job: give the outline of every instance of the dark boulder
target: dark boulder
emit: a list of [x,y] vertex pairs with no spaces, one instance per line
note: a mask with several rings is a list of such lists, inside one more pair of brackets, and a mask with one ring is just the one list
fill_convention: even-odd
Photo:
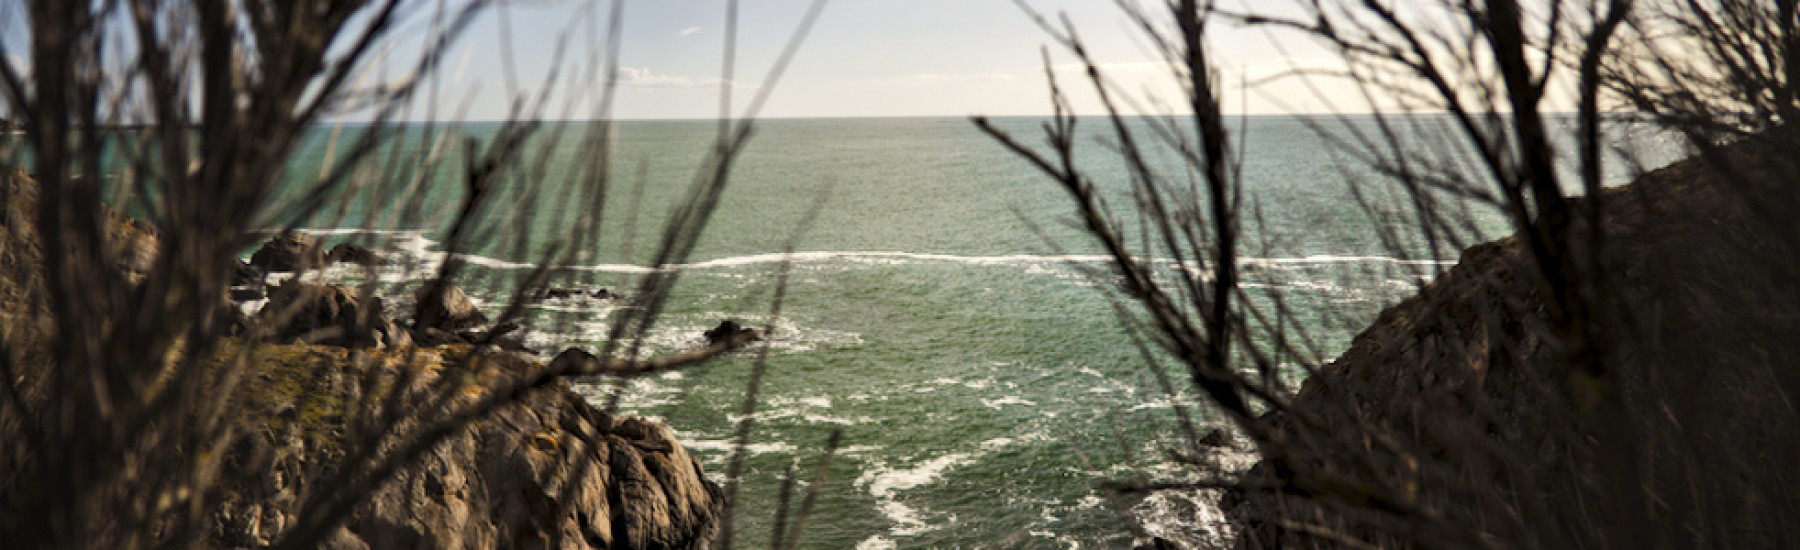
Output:
[[535,300],[565,299],[576,298],[589,298],[597,300],[608,300],[623,299],[624,295],[612,291],[603,287],[590,290],[580,288],[564,287],[554,287],[537,290],[530,297]]
[[232,302],[242,302],[262,299],[267,296],[267,290],[262,284],[247,286],[237,286],[229,287],[227,291],[227,295]]
[[252,255],[250,265],[265,272],[295,272],[323,267],[327,262],[319,242],[312,236],[300,232],[286,231],[271,239]]
[[363,247],[349,243],[340,243],[332,248],[326,255],[327,260],[334,263],[347,263],[365,266],[378,266],[386,260],[382,255]]
[[455,332],[472,329],[488,323],[489,319],[480,312],[464,292],[454,285],[434,283],[430,283],[415,292],[416,304],[414,323],[415,330],[422,328],[434,328],[450,332]]
[[253,286],[261,287],[263,283],[263,272],[243,260],[234,260],[229,279],[229,285],[235,287]]
[[472,344],[487,345],[493,345],[504,351],[523,352],[535,355],[536,351],[529,348],[525,345],[526,328],[514,321],[506,321],[497,324],[492,330],[482,331],[474,330],[457,332],[456,336]]
[[360,296],[347,287],[314,285],[289,280],[269,291],[269,301],[259,314],[259,322],[273,329],[272,334],[277,342],[309,343],[354,348],[382,347],[389,340],[387,326],[392,322],[384,317],[381,298]]
[[577,288],[548,288],[540,290],[533,295],[533,298],[538,300],[559,299],[566,299],[576,297],[586,296],[587,292]]
[[424,327],[411,330],[411,342],[420,347],[437,347],[446,345],[469,344],[470,341],[455,333],[431,327]]
[[704,332],[703,335],[708,344],[716,346],[721,345],[735,347],[749,343],[764,340],[761,332],[755,329],[745,327],[733,320],[725,320],[713,329]]

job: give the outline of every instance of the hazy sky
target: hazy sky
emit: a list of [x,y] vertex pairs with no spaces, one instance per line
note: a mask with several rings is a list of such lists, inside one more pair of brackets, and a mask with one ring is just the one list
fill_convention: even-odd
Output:
[[[1052,41],[1010,0],[835,0],[830,3],[761,114],[773,117],[1036,115],[1050,112],[1041,49]],[[614,113],[620,118],[706,118],[718,115],[726,3],[722,0],[628,0],[625,5],[621,81]],[[518,3],[482,18],[448,57],[441,96],[446,104],[466,106],[465,118],[478,120],[504,118],[515,94],[541,88],[559,37],[569,36],[570,56],[583,61],[599,39],[606,3],[538,0]],[[1239,87],[1247,72],[1253,80],[1297,64],[1319,63],[1318,50],[1299,40],[1284,40],[1287,56],[1275,48],[1265,31],[1218,24],[1211,44],[1229,85],[1226,103],[1232,111],[1258,113],[1320,110],[1297,85],[1277,83],[1248,90]],[[1031,0],[1031,4],[1047,14],[1067,13],[1107,69],[1131,90],[1149,90],[1174,102],[1179,97],[1163,66],[1153,62],[1129,22],[1109,0]],[[766,73],[805,12],[810,0],[743,0],[741,10],[737,76],[732,81],[738,109],[764,84]],[[1072,86],[1080,86],[1070,55],[1052,46],[1052,58]],[[567,101],[556,100],[542,117],[563,119]],[[1093,112],[1087,94],[1077,94],[1081,110]],[[519,86],[507,91],[509,68]],[[512,48],[502,48],[509,25]]]

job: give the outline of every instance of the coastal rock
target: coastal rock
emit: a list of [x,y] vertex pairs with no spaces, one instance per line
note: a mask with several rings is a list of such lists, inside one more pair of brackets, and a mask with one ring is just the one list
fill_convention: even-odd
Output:
[[340,243],[332,248],[326,255],[327,260],[334,263],[347,263],[365,266],[378,266],[386,260],[382,255],[363,247],[349,243]]
[[588,290],[580,288],[553,287],[540,290],[532,294],[531,299],[536,300],[567,299],[574,298],[589,298],[597,300],[610,300],[623,299],[624,295],[616,293],[605,287]]
[[108,209],[108,241],[110,248],[110,257],[114,259],[116,268],[136,280],[152,270],[160,250],[160,240],[154,227],[146,222],[125,216]]
[[431,327],[417,328],[410,331],[412,343],[420,347],[437,347],[446,345],[469,344],[468,340],[455,333]]
[[229,286],[238,287],[254,286],[259,287],[263,286],[264,276],[262,271],[241,260],[234,260],[229,277]]
[[571,288],[549,288],[541,290],[533,295],[533,298],[539,300],[560,299],[564,299],[587,296],[587,292],[581,289]]
[[31,297],[43,296],[42,271],[42,249],[34,223],[38,189],[37,185],[24,170],[16,167],[0,167],[0,271],[0,309],[21,312],[33,305]]
[[763,335],[756,329],[745,327],[733,320],[725,320],[714,328],[704,332],[703,336],[707,343],[714,346],[722,345],[734,347],[741,346],[749,343],[763,340]]
[[[1462,547],[1631,548],[1675,546],[1786,547],[1800,535],[1791,518],[1800,515],[1800,472],[1791,465],[1800,452],[1800,415],[1792,405],[1800,392],[1800,370],[1788,364],[1800,354],[1800,238],[1800,201],[1791,185],[1800,175],[1795,129],[1779,129],[1667,167],[1571,207],[1581,213],[1596,199],[1606,246],[1595,257],[1607,278],[1593,317],[1608,329],[1586,360],[1573,360],[1552,316],[1548,283],[1522,236],[1476,246],[1417,295],[1383,311],[1340,357],[1306,382],[1285,413],[1272,413],[1259,421],[1277,440],[1224,501],[1230,523],[1244,527],[1239,544],[1251,547],[1347,547],[1346,540],[1374,546]],[[1415,519],[1418,510],[1429,510],[1433,520]],[[1579,220],[1570,235],[1586,234]]]
[[[526,390],[518,400],[457,431],[397,473],[337,531],[327,537],[327,546],[338,548],[587,548],[642,549],[704,548],[717,530],[723,496],[718,486],[704,477],[700,463],[679,444],[669,427],[639,419],[614,417],[591,406],[560,380]],[[297,516],[295,496],[319,489],[321,468],[330,468],[333,424],[324,423],[286,437],[262,440],[267,449],[259,452],[254,445],[240,445],[229,459],[257,483],[244,483],[218,514],[211,539],[220,546],[259,546],[279,539]],[[354,400],[355,384],[326,385]],[[317,414],[309,410],[287,416],[304,419]],[[283,387],[278,373],[269,386]],[[509,370],[530,370],[522,364]]]
[[359,296],[356,292],[343,286],[306,284],[291,279],[269,291],[269,301],[259,315],[259,322],[273,328],[274,341],[308,343],[355,348],[379,347],[395,340],[389,328],[391,321],[384,317],[380,298]]
[[308,269],[317,269],[326,266],[326,258],[317,239],[310,235],[294,231],[284,231],[274,237],[253,254],[249,262],[253,266],[265,272],[296,272]]
[[475,328],[488,323],[488,317],[478,310],[474,304],[461,289],[453,285],[433,282],[419,288],[415,293],[415,304],[414,328],[434,328],[450,332],[455,332]]
[[501,350],[534,354],[537,352],[526,346],[525,342],[527,331],[523,325],[513,321],[507,321],[498,324],[490,330],[484,331],[475,330],[469,331],[463,331],[456,334],[459,338],[470,343],[492,345]]

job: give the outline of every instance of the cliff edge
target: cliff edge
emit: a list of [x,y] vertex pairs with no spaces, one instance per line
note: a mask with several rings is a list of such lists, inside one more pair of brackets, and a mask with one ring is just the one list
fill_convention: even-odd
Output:
[[[511,395],[502,406],[447,434],[418,459],[401,465],[331,533],[325,533],[321,547],[343,549],[386,548],[605,548],[638,549],[706,548],[719,525],[722,493],[666,426],[635,418],[616,417],[593,407],[558,379]],[[206,530],[193,544],[222,548],[266,547],[291,533],[309,500],[339,489],[336,477],[359,449],[373,448],[383,455],[396,451],[394,439],[372,438],[384,430],[405,433],[420,429],[421,418],[400,415],[397,424],[382,424],[384,410],[458,411],[543,365],[533,356],[486,347],[403,343],[369,349],[295,343],[259,344],[248,350],[240,338],[220,340],[203,363],[214,369],[245,360],[244,379],[230,396],[237,443],[225,451],[213,490],[218,493]],[[4,352],[20,358],[20,386],[32,389],[55,368],[33,350],[44,343],[16,339],[29,324],[46,325],[43,272],[45,253],[33,224],[37,185],[23,170],[0,166],[0,319],[9,331]],[[157,252],[156,228],[109,211],[106,222],[118,267],[128,273],[147,272]],[[42,505],[32,500],[57,490],[17,476],[35,456],[28,445],[0,441],[0,511]],[[20,433],[22,419],[0,409],[0,433]],[[42,529],[0,517],[0,541],[13,529]],[[456,391],[450,403],[433,401],[447,387]],[[204,448],[187,451],[207,463]]]
[[1800,541],[1800,436],[1800,367],[1800,208],[1800,132],[1776,129],[1671,165],[1600,196],[1604,297],[1600,319],[1612,337],[1599,354],[1606,373],[1597,380],[1577,375],[1546,313],[1548,292],[1535,260],[1516,237],[1469,248],[1456,266],[1412,297],[1384,311],[1344,354],[1304,384],[1288,411],[1268,414],[1261,421],[1275,438],[1224,505],[1240,530],[1240,547],[1311,547],[1407,546],[1587,548],[1712,547],[1791,547]]

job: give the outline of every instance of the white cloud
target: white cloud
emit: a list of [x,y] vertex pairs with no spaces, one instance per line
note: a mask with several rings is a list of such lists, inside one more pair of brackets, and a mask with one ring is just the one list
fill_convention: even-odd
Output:
[[680,30],[677,35],[681,37],[688,37],[700,33],[703,29],[698,26],[690,26]]
[[[622,67],[618,70],[621,84],[628,87],[653,88],[690,88],[717,87],[725,80],[715,77],[696,77],[684,75],[659,74],[648,68],[640,67]],[[744,87],[744,83],[734,81],[730,83],[735,87]]]
[[1015,75],[1004,73],[966,73],[958,74],[924,73],[901,77],[902,80],[917,82],[977,81],[1011,81],[1016,79]]

